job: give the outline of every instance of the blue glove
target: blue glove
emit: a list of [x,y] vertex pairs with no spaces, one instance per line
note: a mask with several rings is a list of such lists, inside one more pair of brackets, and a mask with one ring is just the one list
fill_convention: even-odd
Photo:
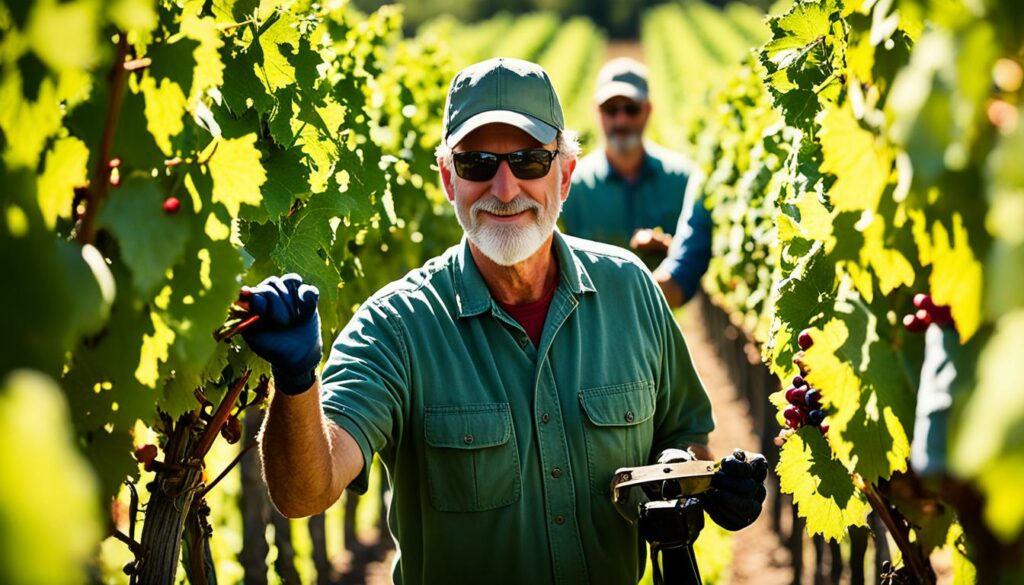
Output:
[[304,284],[300,276],[291,273],[281,277],[269,277],[257,286],[246,289],[252,294],[249,303],[250,313],[258,315],[260,319],[241,334],[254,352],[271,364],[276,389],[288,395],[296,395],[310,388],[313,384],[323,354],[320,321],[317,309],[319,293],[315,286]]
[[727,530],[734,531],[744,528],[754,522],[759,515],[766,496],[766,490],[764,486],[768,468],[767,462],[762,454],[754,454],[748,458],[742,451],[738,450],[732,455],[722,459],[719,470],[713,476],[711,489],[699,496],[705,510],[714,522]]

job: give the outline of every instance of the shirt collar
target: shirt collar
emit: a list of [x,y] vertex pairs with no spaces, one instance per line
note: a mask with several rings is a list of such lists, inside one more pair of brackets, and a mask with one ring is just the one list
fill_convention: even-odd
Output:
[[[456,300],[459,318],[476,316],[493,309],[493,298],[472,256],[468,238],[464,235],[454,260]],[[590,276],[564,236],[556,229],[554,233],[554,247],[559,260],[560,282],[559,286],[565,286],[570,291],[576,294],[596,291]]]
[[[607,157],[606,150],[602,148],[595,174],[601,180],[613,180],[625,183],[625,179],[617,172],[612,167]],[[645,141],[644,146],[644,157],[642,162],[641,171],[637,177],[637,183],[656,174],[658,170],[656,159],[651,155],[650,149]]]

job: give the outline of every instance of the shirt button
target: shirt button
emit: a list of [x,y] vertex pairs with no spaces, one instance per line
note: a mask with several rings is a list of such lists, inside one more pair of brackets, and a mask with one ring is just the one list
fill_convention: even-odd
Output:
[[562,473],[561,469],[557,467],[555,467],[552,471],[551,473],[552,477],[557,479],[561,477]]
[[547,424],[550,420],[550,415],[547,413],[543,413],[541,417],[541,421],[543,424]]
[[468,445],[472,444],[474,441],[474,436],[470,434],[468,434],[464,436],[464,442],[467,446]]
[[565,522],[565,517],[560,514],[555,516],[554,521],[557,525],[563,525]]
[[632,410],[627,410],[624,416],[625,420],[625,421],[630,422],[634,421],[635,416]]

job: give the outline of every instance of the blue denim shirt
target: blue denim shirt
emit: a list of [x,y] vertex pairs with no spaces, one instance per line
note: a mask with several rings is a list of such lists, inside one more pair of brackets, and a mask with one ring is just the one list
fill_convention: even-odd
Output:
[[712,233],[712,220],[710,212],[705,206],[701,190],[704,180],[702,176],[692,176],[687,186],[682,209],[671,247],[660,268],[668,272],[672,278],[682,289],[687,300],[694,296],[700,284],[700,280],[708,268],[711,256]]

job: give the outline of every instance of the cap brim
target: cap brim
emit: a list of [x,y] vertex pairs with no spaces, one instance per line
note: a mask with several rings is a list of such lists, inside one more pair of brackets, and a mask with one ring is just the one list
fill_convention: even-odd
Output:
[[506,110],[494,110],[476,114],[451,131],[446,140],[450,146],[455,146],[470,133],[486,124],[501,123],[516,127],[524,131],[543,144],[547,144],[555,140],[557,136],[558,129],[534,117],[522,113]]
[[613,81],[601,86],[597,91],[595,95],[595,102],[600,105],[615,97],[624,97],[639,102],[647,101],[647,94],[631,83]]

